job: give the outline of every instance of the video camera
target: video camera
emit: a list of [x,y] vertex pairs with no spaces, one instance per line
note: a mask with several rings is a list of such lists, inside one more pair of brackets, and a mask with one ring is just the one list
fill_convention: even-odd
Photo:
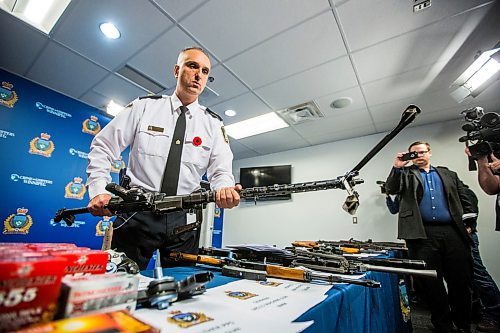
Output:
[[[498,158],[500,158],[500,115],[495,112],[484,113],[484,109],[480,107],[475,107],[462,111],[461,113],[467,123],[462,126],[462,129],[467,132],[467,135],[460,137],[458,142],[465,142],[471,154],[472,162],[480,157],[489,155],[493,153]],[[469,167],[470,170],[476,170],[472,168]]]

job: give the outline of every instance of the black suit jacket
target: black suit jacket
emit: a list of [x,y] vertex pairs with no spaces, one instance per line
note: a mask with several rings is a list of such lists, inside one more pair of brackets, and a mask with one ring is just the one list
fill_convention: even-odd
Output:
[[[398,238],[403,239],[422,239],[427,238],[420,211],[419,206],[423,196],[423,183],[419,168],[413,165],[399,169],[393,168],[386,181],[386,192],[389,194],[399,194],[400,204],[398,220]],[[458,229],[466,242],[470,242],[470,238],[461,219],[463,214],[473,212],[473,205],[468,195],[467,195],[465,186],[454,171],[452,171],[445,167],[437,167],[436,169],[442,181],[451,216]]]

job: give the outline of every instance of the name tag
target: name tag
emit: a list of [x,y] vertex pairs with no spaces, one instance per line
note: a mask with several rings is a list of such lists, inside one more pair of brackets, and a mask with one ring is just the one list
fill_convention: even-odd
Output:
[[158,127],[151,125],[149,125],[148,128],[149,131],[153,131],[162,133],[164,132],[164,128]]

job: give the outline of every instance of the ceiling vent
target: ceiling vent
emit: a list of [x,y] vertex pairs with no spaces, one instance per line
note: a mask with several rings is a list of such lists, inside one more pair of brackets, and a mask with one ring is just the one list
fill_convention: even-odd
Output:
[[158,83],[132,67],[128,65],[126,65],[116,72],[120,75],[151,93],[156,94],[166,89],[164,86]]
[[325,117],[320,111],[318,107],[315,102],[312,101],[305,103],[282,110],[276,112],[290,125],[295,125],[307,121],[314,120]]

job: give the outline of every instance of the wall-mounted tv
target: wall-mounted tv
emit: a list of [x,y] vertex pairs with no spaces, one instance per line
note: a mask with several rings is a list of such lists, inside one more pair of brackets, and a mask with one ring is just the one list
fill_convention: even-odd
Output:
[[[244,188],[268,186],[278,184],[291,184],[291,165],[278,165],[276,166],[266,166],[254,167],[240,168],[240,183]],[[287,200],[291,199],[291,194],[287,194],[289,195],[273,196],[259,198],[259,200]]]

